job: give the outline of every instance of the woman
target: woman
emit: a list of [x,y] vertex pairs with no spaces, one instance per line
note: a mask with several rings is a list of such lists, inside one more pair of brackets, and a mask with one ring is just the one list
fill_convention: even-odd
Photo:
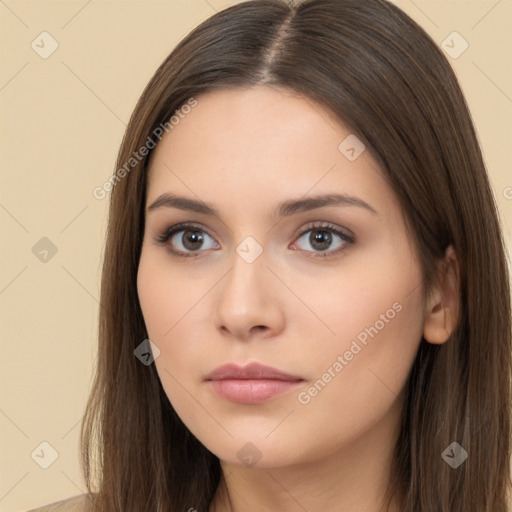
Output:
[[330,510],[381,512],[504,512],[509,510],[511,332],[508,269],[493,196],[467,106],[455,76],[443,54],[421,28],[396,7],[383,0],[306,0],[294,4],[276,0],[253,0],[223,10],[201,24],[178,45],[150,80],[130,120],[111,182],[102,189],[112,189],[102,288],[98,366],[82,429],[83,468],[90,494],[59,503],[63,510],[134,511],[191,511]]

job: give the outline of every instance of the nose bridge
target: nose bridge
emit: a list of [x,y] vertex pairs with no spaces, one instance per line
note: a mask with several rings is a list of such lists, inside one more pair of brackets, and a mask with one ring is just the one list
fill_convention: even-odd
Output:
[[235,249],[231,259],[231,270],[227,278],[225,294],[235,295],[236,300],[241,300],[245,301],[259,297],[263,288],[269,289],[261,286],[266,280],[265,274],[269,272],[267,265],[267,253],[263,248],[261,244],[252,237],[245,237]]
[[258,242],[252,237],[247,237],[236,247],[231,259],[231,268],[217,296],[215,319],[218,326],[226,329],[238,337],[245,337],[254,326],[264,326],[274,331],[282,319],[277,298],[277,291],[271,283],[275,278],[267,267],[268,261],[268,254]]

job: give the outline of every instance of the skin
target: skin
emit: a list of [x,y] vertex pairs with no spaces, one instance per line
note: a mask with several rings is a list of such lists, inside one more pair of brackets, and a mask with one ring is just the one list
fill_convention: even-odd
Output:
[[[198,103],[159,143],[151,161],[145,208],[164,193],[170,193],[208,202],[219,211],[218,217],[164,206],[147,212],[137,286],[149,338],[162,351],[154,362],[168,398],[188,429],[220,459],[231,505],[220,487],[210,511],[267,511],[342,510],[346,512],[381,512],[392,449],[397,435],[405,384],[422,336],[432,343],[445,343],[456,322],[456,265],[452,248],[446,253],[451,271],[426,302],[422,300],[423,282],[419,263],[406,232],[398,199],[368,149],[352,162],[337,147],[351,132],[319,105],[286,89],[261,87],[216,90],[197,97]],[[204,380],[207,374],[227,361],[243,365],[254,360],[306,379],[301,387],[257,404],[236,404],[216,394]],[[367,202],[377,213],[358,206],[327,206],[277,219],[270,215],[281,201],[328,193],[348,194]],[[402,308],[380,328],[338,373],[332,367],[364,329],[374,325],[393,306]],[[203,230],[203,244],[188,245],[183,230],[161,245],[154,241],[166,228],[182,222],[191,222]],[[352,245],[334,233],[324,249],[309,236],[325,234],[324,228],[307,229],[321,221],[356,237]],[[248,235],[255,239],[263,252],[250,264],[235,251]],[[331,368],[331,380],[306,404],[297,399]],[[243,463],[237,454],[244,448],[258,460],[255,464]],[[193,255],[187,259],[171,253],[170,248]],[[314,256],[329,251],[332,257]]]

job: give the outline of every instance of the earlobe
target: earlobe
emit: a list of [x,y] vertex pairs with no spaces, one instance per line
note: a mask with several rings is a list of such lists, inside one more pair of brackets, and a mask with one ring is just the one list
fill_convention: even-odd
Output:
[[424,330],[423,335],[426,341],[433,344],[441,344],[446,342],[453,333],[458,323],[459,309],[460,302],[459,297],[460,283],[458,262],[454,248],[450,245],[447,249],[445,255],[438,278],[439,283],[431,295],[426,305],[426,314],[424,322]]
[[441,303],[437,303],[427,316],[424,325],[424,337],[429,343],[436,344],[441,344],[447,341],[451,335],[451,331],[448,327],[447,322],[447,308]]

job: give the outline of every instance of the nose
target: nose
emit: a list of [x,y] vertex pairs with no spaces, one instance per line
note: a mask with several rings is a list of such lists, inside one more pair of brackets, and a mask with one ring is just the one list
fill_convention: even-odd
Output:
[[268,268],[266,255],[265,251],[254,261],[250,263],[234,252],[232,259],[232,268],[216,288],[214,299],[214,322],[217,329],[225,336],[229,336],[238,340],[249,340],[255,337],[262,338],[270,338],[280,333],[284,327],[284,315],[282,299],[283,285],[272,271]]

